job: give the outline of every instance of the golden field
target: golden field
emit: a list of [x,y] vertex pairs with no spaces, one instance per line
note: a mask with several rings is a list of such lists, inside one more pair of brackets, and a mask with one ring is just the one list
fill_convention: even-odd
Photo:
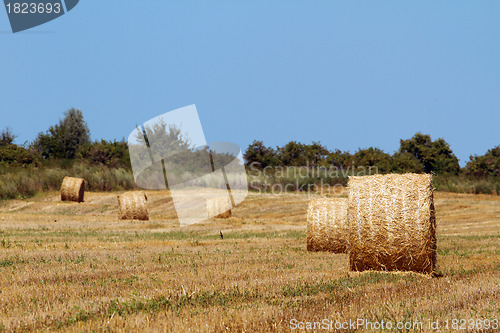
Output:
[[280,332],[299,331],[291,323],[331,320],[337,322],[361,319],[371,321],[423,323],[423,331],[430,331],[427,322],[439,320],[441,331],[446,331],[443,321],[452,319],[500,320],[500,196],[435,193],[438,230],[438,276],[432,278],[414,273],[349,272],[347,254],[307,253],[305,240],[307,195],[297,194],[276,195],[251,193],[243,203],[233,210],[233,217],[180,228],[168,193],[147,191],[150,221],[123,221],[117,219],[117,193],[86,193],[84,204],[61,202],[57,192],[41,194],[31,199],[0,202],[0,327],[6,331],[68,331],[239,332]]

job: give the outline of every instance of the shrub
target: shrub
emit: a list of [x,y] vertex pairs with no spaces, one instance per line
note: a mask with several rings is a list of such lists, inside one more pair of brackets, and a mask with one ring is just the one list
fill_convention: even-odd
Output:
[[64,118],[57,124],[50,127],[46,133],[39,133],[37,139],[33,142],[32,147],[38,151],[44,158],[59,158],[74,159],[79,148],[84,145],[89,143],[90,132],[86,122],[84,121],[82,112],[73,108],[64,113]]
[[265,147],[262,141],[255,140],[247,149],[244,155],[244,157],[247,166],[252,166],[257,167],[264,168],[268,166],[275,166],[279,164],[279,159],[276,154],[276,151],[270,147]]
[[470,156],[470,160],[467,164],[465,168],[465,173],[471,175],[479,177],[484,177],[489,176],[496,177],[500,177],[500,145],[490,150],[484,155],[480,156]]
[[403,154],[408,153],[413,155],[422,163],[424,172],[429,173],[433,172],[438,174],[443,173],[450,173],[457,174],[460,170],[457,157],[453,153],[448,143],[443,139],[432,141],[430,135],[425,135],[421,133],[416,133],[411,139],[405,140],[400,140],[400,146],[399,153]]
[[91,144],[83,146],[78,153],[78,157],[92,165],[106,166],[111,167],[125,167],[130,168],[130,160],[128,147],[126,141],[116,141],[110,142],[103,140],[100,142],[95,142]]
[[385,173],[390,171],[391,167],[391,156],[379,149],[371,147],[367,149],[360,149],[354,154],[353,158],[354,166],[359,167],[367,167],[365,168],[376,167],[379,173]]
[[0,145],[0,165],[9,166],[23,166],[31,164],[36,164],[37,158],[35,154],[22,147],[12,144],[8,144],[6,145]]
[[401,153],[397,151],[391,158],[391,168],[392,172],[397,173],[405,173],[409,172],[414,173],[423,173],[424,169],[423,164],[412,154],[405,152]]

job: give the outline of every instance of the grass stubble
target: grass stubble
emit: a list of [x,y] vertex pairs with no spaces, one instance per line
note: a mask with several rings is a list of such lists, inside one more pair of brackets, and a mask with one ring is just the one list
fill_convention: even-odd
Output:
[[289,332],[291,319],[313,322],[325,319],[339,321],[363,319],[372,321],[423,322],[424,329],[429,320],[476,319],[500,319],[500,200],[499,196],[436,193],[438,233],[438,277],[432,278],[412,273],[348,272],[348,255],[306,251],[306,218],[307,196],[294,194],[276,196],[251,194],[234,212],[231,219],[213,221],[181,228],[176,223],[172,203],[166,193],[148,192],[151,221],[122,221],[117,219],[116,193],[88,193],[84,204],[58,202],[57,193],[53,192],[25,200],[13,200],[0,203],[0,327],[6,331],[165,331],[238,332],[262,331]]

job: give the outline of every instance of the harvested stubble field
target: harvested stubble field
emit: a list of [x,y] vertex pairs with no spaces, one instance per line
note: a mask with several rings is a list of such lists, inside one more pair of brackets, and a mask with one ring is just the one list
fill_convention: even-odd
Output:
[[291,331],[290,320],[306,321],[363,319],[373,321],[424,322],[424,330],[428,320],[500,318],[500,196],[435,193],[438,233],[438,277],[430,278],[418,274],[364,273],[348,273],[348,255],[306,251],[306,222],[307,196],[296,194],[270,195],[252,194],[234,210],[231,218],[181,228],[176,223],[172,202],[165,192],[147,192],[150,221],[125,221],[117,219],[116,193],[85,193],[85,204],[59,202],[59,194],[54,192],[40,195],[32,199],[0,202],[0,325],[4,330],[75,331],[156,331],[179,332],[189,331],[214,332]]

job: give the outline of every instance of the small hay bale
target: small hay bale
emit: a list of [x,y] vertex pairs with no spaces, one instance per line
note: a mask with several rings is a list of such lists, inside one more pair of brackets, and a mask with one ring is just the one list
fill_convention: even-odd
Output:
[[350,269],[354,271],[374,270],[393,271],[411,271],[434,274],[436,265],[436,225],[433,195],[432,176],[428,174],[390,174],[349,178],[348,213]]
[[118,197],[118,208],[119,218],[123,220],[149,220],[149,215],[146,206],[147,197],[145,193],[141,191],[134,191],[132,192],[127,192],[119,196]]
[[63,180],[61,187],[61,201],[72,201],[80,203],[84,201],[85,184],[85,180],[80,178],[66,177]]
[[347,201],[347,199],[341,198],[316,198],[310,200],[307,213],[307,251],[327,251],[337,253],[346,253],[348,245]]
[[207,213],[208,217],[220,218],[224,219],[232,217],[231,207],[232,207],[231,203],[227,197],[218,197],[216,198],[207,199],[206,203],[207,205]]

